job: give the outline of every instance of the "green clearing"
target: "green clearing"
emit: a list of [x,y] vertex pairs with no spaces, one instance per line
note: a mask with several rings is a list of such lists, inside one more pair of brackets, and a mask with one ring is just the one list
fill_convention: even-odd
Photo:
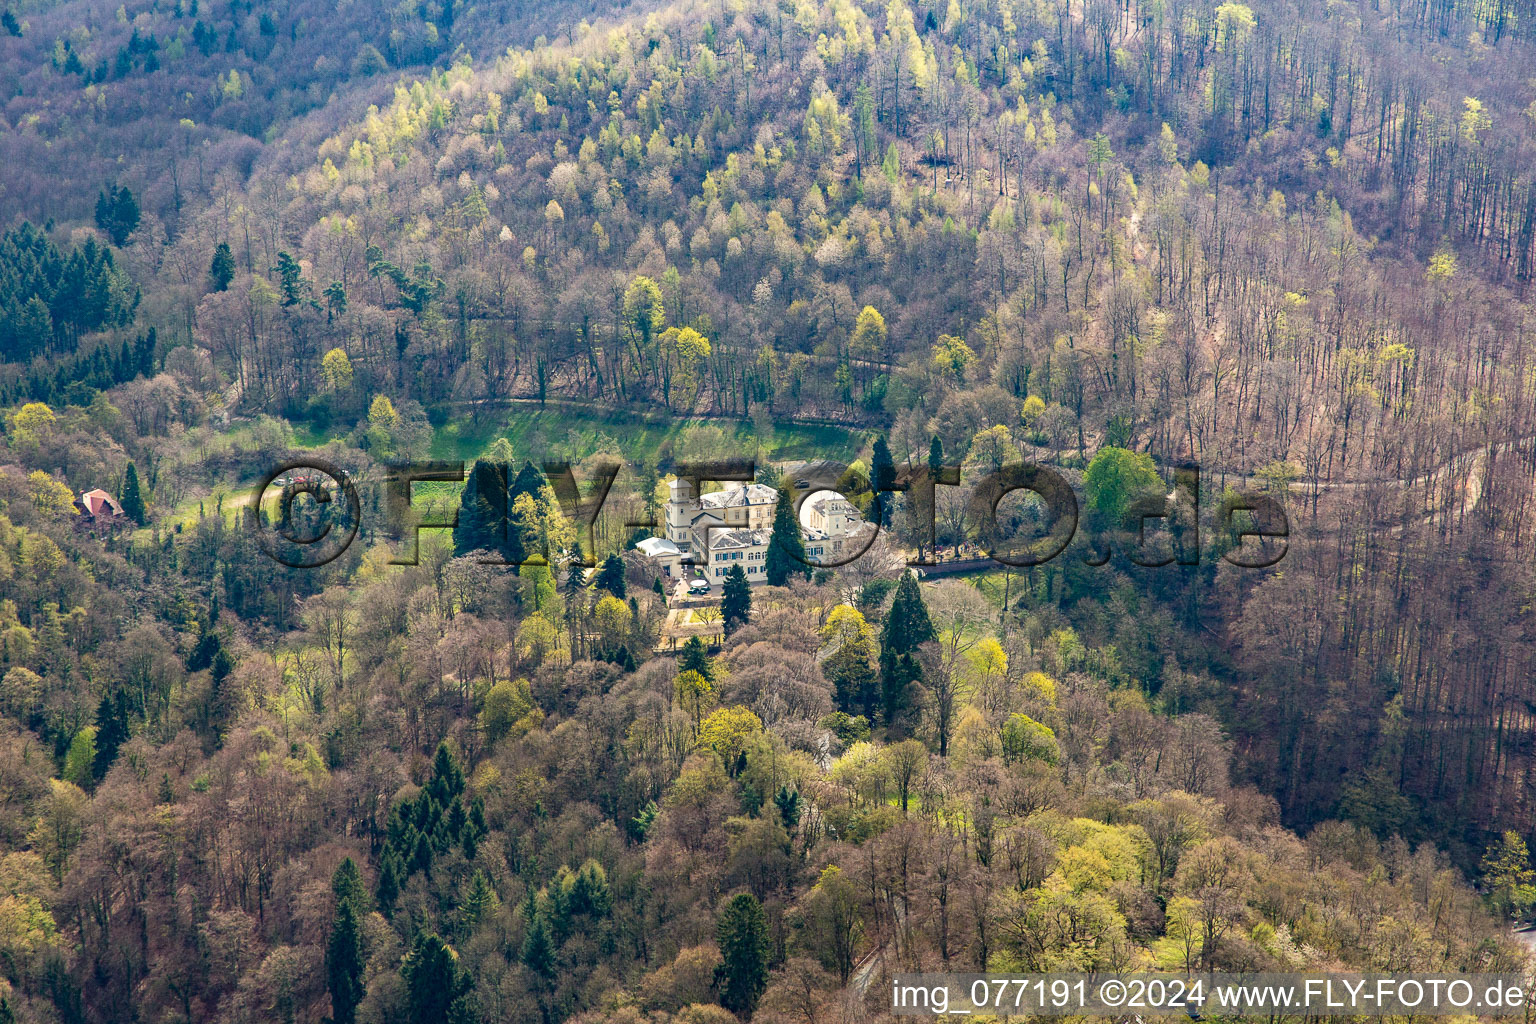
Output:
[[964,580],[972,585],[996,607],[1002,608],[1006,594],[1008,601],[1015,601],[1025,593],[1030,584],[1029,574],[1025,570],[1015,569],[1009,570],[1000,567],[972,573],[957,574],[951,578]]
[[546,408],[520,407],[501,414],[483,416],[477,423],[471,416],[455,417],[435,432],[430,455],[438,459],[473,459],[496,437],[508,438],[518,458],[581,460],[601,451],[618,452],[625,460],[652,462],[667,448],[677,457],[751,457],[762,447],[776,460],[823,459],[852,462],[863,443],[862,435],[846,428],[820,425],[777,424],[767,438],[759,438],[751,421],[673,417],[626,411],[601,411],[550,402]]
[[[711,459],[754,456],[761,448],[777,461],[825,459],[852,463],[866,439],[860,432],[836,426],[792,424],[775,425],[768,438],[760,440],[750,420],[668,417],[662,414],[589,409],[551,401],[546,407],[518,406],[479,418],[459,415],[436,429],[429,449],[431,459],[473,460],[497,437],[508,438],[518,459],[579,461],[599,452],[617,452],[625,461],[653,463],[664,453],[674,458]],[[226,518],[248,501],[256,480],[218,483],[210,492],[185,498],[163,521],[164,526],[191,528],[199,517],[199,502],[211,516],[221,494]],[[291,424],[293,445],[302,451],[317,448],[347,432],[339,430],[320,432],[299,421]],[[460,485],[422,482],[415,487],[418,501],[452,502],[457,497]],[[222,446],[233,444],[253,427],[241,423],[216,442]]]

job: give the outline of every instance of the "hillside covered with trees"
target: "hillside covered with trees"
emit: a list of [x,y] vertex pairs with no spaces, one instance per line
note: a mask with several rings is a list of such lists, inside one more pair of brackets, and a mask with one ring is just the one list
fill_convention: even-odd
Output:
[[[899,970],[1518,970],[1525,956],[1507,928],[1536,911],[1533,570],[1536,434],[1529,286],[1536,267],[1536,11],[1528,2],[1296,3],[737,0],[615,5],[440,2],[402,5],[67,0],[12,5],[0,20],[0,218],[0,873],[0,1021],[566,1021],[703,1024],[883,1015],[883,977]],[[868,558],[814,573],[776,559],[769,586],[733,583],[719,612],[721,643],[663,644],[671,613],[656,566],[632,549],[680,462],[755,456],[761,481],[792,495],[806,461],[848,463],[838,487],[885,532]],[[305,451],[348,469],[363,491],[359,541],[317,570],[277,565],[246,526],[252,483]],[[1040,506],[1009,498],[995,530],[968,496],[985,475],[1021,462],[1051,467],[1080,500],[1079,537],[1049,564],[922,580],[891,569],[909,556],[967,556],[1041,527]],[[422,458],[470,460],[466,483],[418,485],[416,505],[459,513],[459,529],[422,531],[416,563],[385,523],[387,466]],[[1266,494],[1288,510],[1286,557],[1267,568],[1235,566],[1238,492]],[[591,535],[573,519],[540,465],[628,463]],[[1137,496],[1172,491],[1173,525],[1147,541],[1169,564],[1138,565]],[[962,483],[879,503],[870,490],[916,468],[950,466]],[[120,507],[114,516],[72,504],[95,487]],[[1199,466],[1198,496],[1174,471]]]

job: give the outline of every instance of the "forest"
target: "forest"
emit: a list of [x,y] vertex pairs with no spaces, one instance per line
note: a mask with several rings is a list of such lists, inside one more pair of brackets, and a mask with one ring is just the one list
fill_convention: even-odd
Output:
[[[1523,971],[1536,903],[1536,617],[1536,316],[1536,5],[1527,0],[1284,0],[738,0],[255,4],[240,0],[15,0],[0,15],[0,878],[0,1021],[829,1024],[889,1015],[886,979],[902,971]],[[779,496],[765,584],[734,573],[711,603],[687,603],[638,544],[657,535],[668,482],[698,463],[744,458]],[[261,537],[280,517],[257,484],[305,457],[343,468],[360,493],[360,530],[332,561],[306,569],[274,561]],[[807,565],[792,503],[825,484],[881,529],[867,553],[842,565]],[[1041,500],[988,489],[1019,465],[1046,468],[1075,495],[1077,534],[1048,562],[988,561],[986,552],[1044,549],[1055,535]],[[412,521],[397,506],[400,466],[432,462],[439,472],[407,493]],[[1284,510],[1288,536],[1256,541],[1262,503]],[[300,497],[294,514],[311,527],[339,513]],[[622,465],[590,524],[589,487]]]

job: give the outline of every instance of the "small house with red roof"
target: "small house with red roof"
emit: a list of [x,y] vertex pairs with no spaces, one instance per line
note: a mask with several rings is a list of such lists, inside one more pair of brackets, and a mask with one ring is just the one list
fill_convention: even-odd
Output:
[[74,501],[73,505],[82,518],[81,525],[105,526],[115,525],[126,519],[122,505],[107,492],[98,488],[82,492]]

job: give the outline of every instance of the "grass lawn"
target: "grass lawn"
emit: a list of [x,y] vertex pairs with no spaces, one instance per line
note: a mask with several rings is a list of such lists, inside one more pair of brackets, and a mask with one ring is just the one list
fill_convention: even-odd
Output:
[[455,417],[435,432],[430,456],[440,459],[473,459],[496,437],[507,437],[519,458],[583,459],[598,451],[617,449],[627,461],[653,462],[668,441],[678,455],[750,457],[761,443],[777,460],[828,459],[852,462],[863,439],[847,428],[817,425],[783,424],[774,427],[771,437],[759,442],[752,422],[729,419],[694,419],[625,411],[599,411],[552,402],[545,408],[520,406],[483,416],[477,424],[471,416]]
[[[661,413],[598,410],[552,401],[544,409],[524,403],[490,412],[477,421],[467,414],[453,418],[434,431],[429,457],[444,460],[473,460],[497,437],[507,437],[517,458],[538,462],[548,459],[582,460],[599,451],[618,451],[626,461],[654,463],[665,448],[673,457],[703,459],[754,456],[760,444],[778,461],[825,459],[853,462],[864,439],[860,432],[832,425],[776,424],[770,437],[760,442],[751,421],[671,417]],[[209,493],[187,498],[161,520],[162,528],[191,528],[198,519],[200,501],[206,515],[213,515],[221,494],[226,522],[248,501],[256,480],[215,484]],[[414,486],[416,505],[456,503],[462,484],[423,482]],[[318,432],[303,422],[290,423],[294,445],[301,450],[316,448],[347,432],[344,428]],[[251,428],[241,423],[220,439],[222,444],[232,444],[237,432]]]
[[1019,597],[1025,593],[1029,585],[1029,577],[1027,571],[1020,569],[1013,569],[1011,573],[1011,582],[1006,579],[1007,574],[1003,568],[999,567],[975,573],[959,574],[950,578],[963,579],[970,583],[995,606],[1001,608],[1006,594],[1009,601],[1017,601]]

